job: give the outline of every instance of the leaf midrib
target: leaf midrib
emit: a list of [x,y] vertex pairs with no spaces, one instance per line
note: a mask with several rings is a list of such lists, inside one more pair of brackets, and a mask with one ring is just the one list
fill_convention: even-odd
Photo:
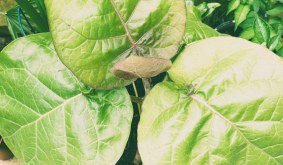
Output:
[[[88,40],[92,40],[99,41],[109,39],[117,38],[126,36],[128,37],[130,41],[132,46],[128,49],[126,51],[133,49],[137,50],[137,46],[142,46],[138,44],[141,39],[152,29],[159,25],[165,19],[169,12],[165,15],[164,16],[159,22],[146,32],[136,41],[135,41],[131,35],[131,34],[127,26],[127,24],[129,20],[127,20],[127,22],[124,21],[118,9],[113,0],[110,0],[111,3],[122,24],[123,25],[126,32],[126,34],[119,35],[117,36],[113,36],[105,38],[96,39],[90,38],[77,31],[70,25],[60,18],[57,19],[59,19],[65,24],[69,26],[69,28],[73,30],[76,33],[80,35],[86,39]],[[173,5],[173,3],[177,0],[173,0],[171,3],[170,8],[169,7],[168,12]],[[132,14],[134,13],[135,10],[134,10]],[[129,17],[131,18],[132,15]]]
[[278,163],[280,164],[280,162],[274,157],[265,151],[261,148],[254,144],[249,140],[246,137],[239,129],[235,124],[236,123],[231,122],[231,121],[221,114],[211,106],[203,99],[200,97],[196,95],[191,95],[190,98],[192,98],[192,99],[206,107],[207,109],[211,111],[212,114],[216,115],[225,121],[234,128],[247,143],[253,146],[261,151],[270,157]]
[[133,47],[137,46],[136,45],[136,42],[131,35],[129,30],[119,11],[114,1],[112,0],[110,0],[111,3],[115,11],[119,18],[119,19],[121,22],[126,32],[126,35],[129,39]]

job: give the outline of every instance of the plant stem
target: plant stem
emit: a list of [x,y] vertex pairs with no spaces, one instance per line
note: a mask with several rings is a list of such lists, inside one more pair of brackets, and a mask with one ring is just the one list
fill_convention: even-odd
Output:
[[142,80],[145,92],[145,96],[148,94],[151,89],[150,78],[142,78]]
[[131,101],[133,102],[141,105],[143,101],[143,99],[139,97],[133,96],[131,96]]
[[140,155],[138,150],[137,150],[133,164],[136,165],[142,165],[142,163]]
[[26,36],[26,35],[23,28],[21,18],[22,11],[20,7],[18,7],[18,22],[22,36]]
[[[136,99],[137,98],[139,98],[138,92],[134,81],[132,84],[134,91]],[[138,109],[140,115],[141,113],[141,103],[136,102],[138,106]],[[133,99],[132,100],[133,102]]]
[[2,143],[3,139],[0,135],[0,146]]

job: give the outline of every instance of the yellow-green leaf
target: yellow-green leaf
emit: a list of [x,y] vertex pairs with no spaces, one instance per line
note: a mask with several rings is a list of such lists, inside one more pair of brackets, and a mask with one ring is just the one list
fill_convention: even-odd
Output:
[[139,149],[142,160],[145,165],[158,164],[172,164],[176,165],[189,164],[195,165],[214,164],[240,164],[267,164],[282,165],[283,159],[283,59],[279,57],[264,47],[240,38],[226,37],[214,37],[189,44],[178,57],[169,71],[169,75],[173,82],[164,82],[155,86],[144,100],[142,113],[139,125],[138,136]]
[[50,164],[54,165],[61,164],[115,164],[122,155],[130,133],[133,112],[130,97],[125,88],[108,91],[92,91],[86,94],[82,92],[83,86],[65,66],[61,62],[57,56],[49,33],[44,33],[29,36],[15,40],[5,48],[0,55],[0,133],[6,143],[18,160],[26,164]]

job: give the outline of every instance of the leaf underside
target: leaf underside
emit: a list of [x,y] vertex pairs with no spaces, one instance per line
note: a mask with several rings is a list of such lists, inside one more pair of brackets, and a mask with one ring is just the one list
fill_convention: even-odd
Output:
[[[215,37],[191,44],[180,54],[169,71],[169,75],[174,82],[164,82],[154,87],[145,100],[138,132],[139,147],[141,156],[144,164],[184,164],[184,162],[191,164],[272,164],[279,165],[283,163],[283,70],[283,60],[265,48],[242,39],[227,37]],[[194,91],[187,88],[192,86]]]
[[32,35],[14,41],[4,49],[0,55],[0,133],[3,137],[5,142],[17,158],[25,164],[115,164],[122,154],[130,132],[132,116],[132,107],[129,95],[125,88],[108,91],[95,91],[85,95],[80,91],[83,87],[67,68],[60,61],[57,56],[52,43],[51,37],[49,33]]

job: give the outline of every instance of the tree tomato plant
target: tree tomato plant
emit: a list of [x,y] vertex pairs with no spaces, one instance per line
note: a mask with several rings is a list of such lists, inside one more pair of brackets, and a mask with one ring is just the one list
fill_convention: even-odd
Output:
[[[270,6],[262,0],[247,1],[237,0],[228,1],[176,0],[30,0],[17,2],[18,6],[2,14],[7,20],[12,42],[0,52],[0,159],[10,157],[12,152],[19,164],[132,164],[194,164],[240,164],[283,164],[283,60],[280,56],[282,43],[281,2],[275,0]],[[8,146],[11,152],[3,152],[3,146]],[[246,39],[236,38],[231,36],[239,36]]]

